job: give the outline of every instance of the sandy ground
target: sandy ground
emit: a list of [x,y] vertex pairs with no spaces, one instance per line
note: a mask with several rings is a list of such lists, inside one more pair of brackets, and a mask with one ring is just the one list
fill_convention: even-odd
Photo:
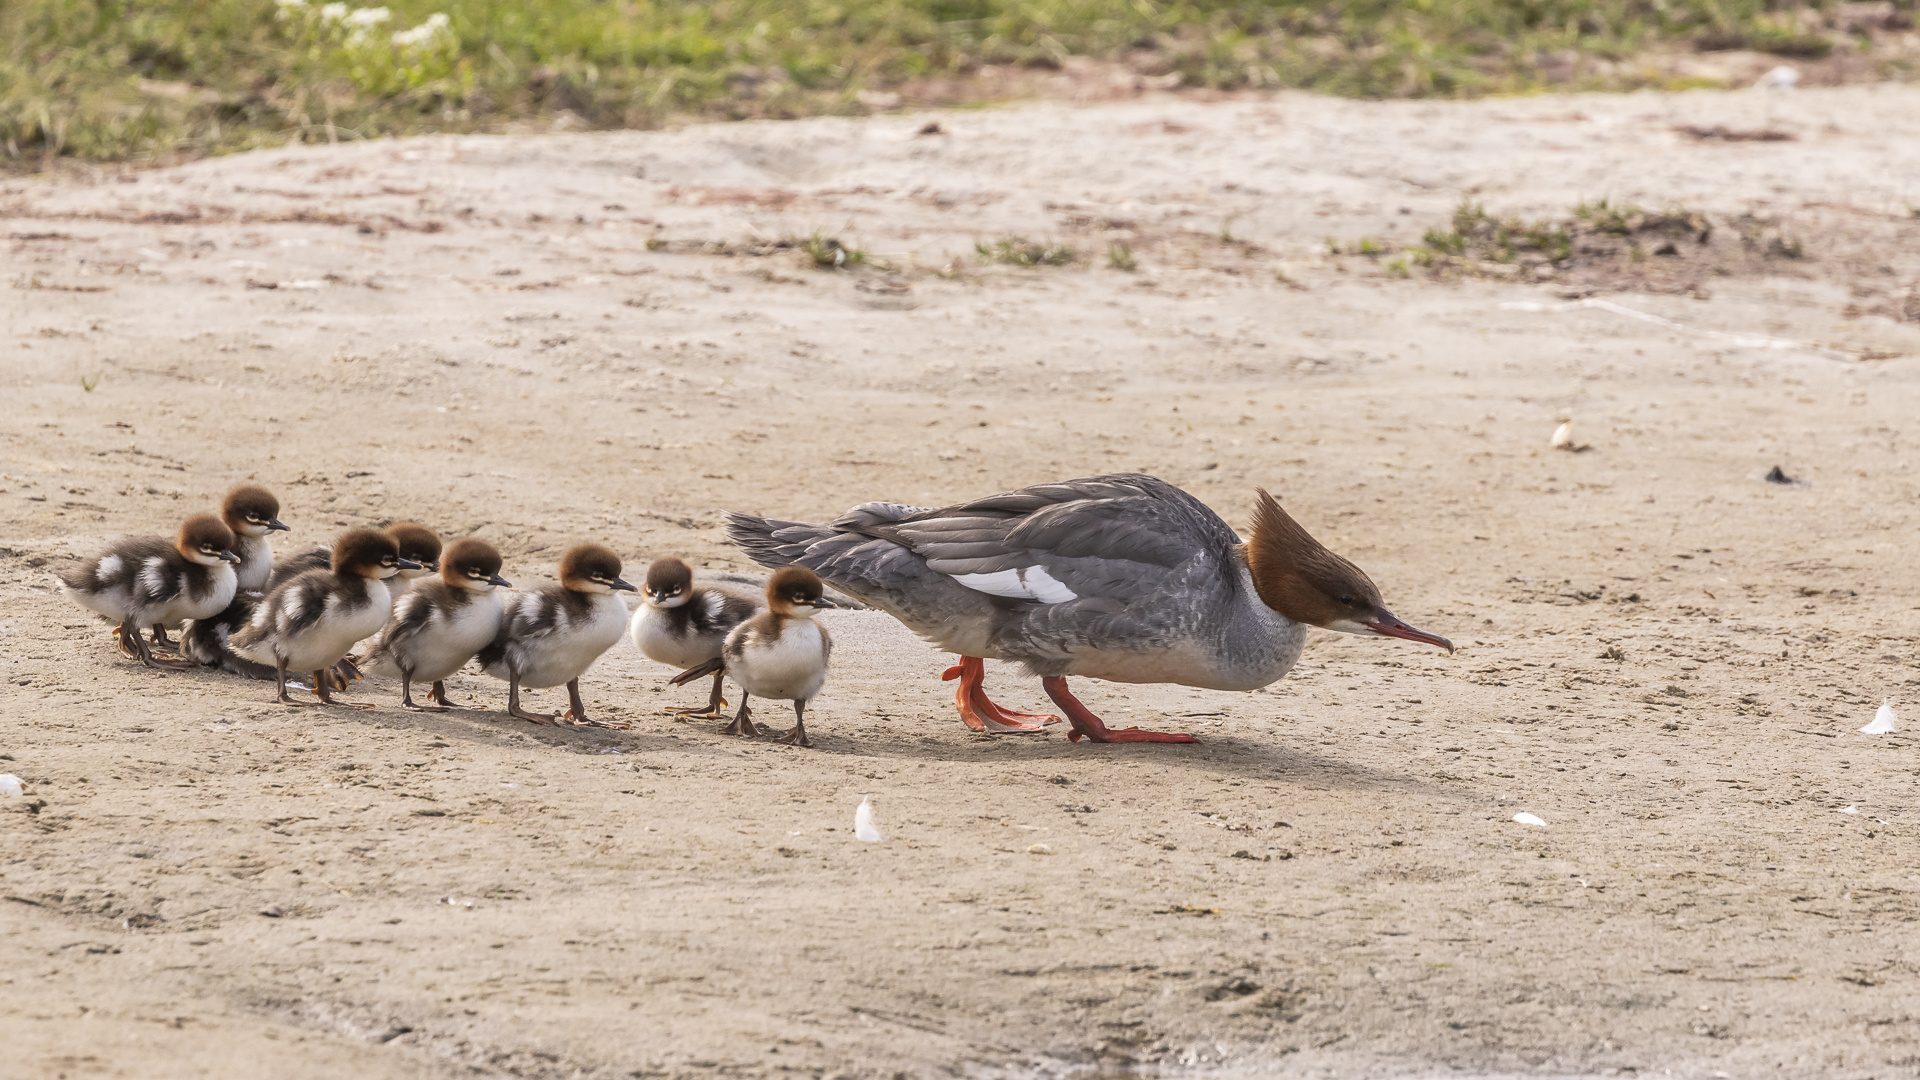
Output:
[[[441,139],[286,150],[132,175],[5,183],[4,420],[0,422],[1,765],[29,794],[0,802],[0,1072],[41,1078],[1262,1075],[1920,1076],[1920,818],[1914,738],[1856,734],[1886,696],[1920,720],[1914,425],[1920,325],[1902,320],[1920,272],[1920,89],[1856,87],[1806,92],[1369,104],[1295,96],[1198,102],[1176,98],[611,135]],[[167,530],[241,479],[272,485],[299,544],[405,516],[498,543],[516,582],[539,582],[575,539],[740,569],[716,523],[728,507],[816,519],[872,497],[934,504],[1050,479],[1138,468],[1187,486],[1237,524],[1259,484],[1374,577],[1399,615],[1462,644],[1458,654],[1321,634],[1291,677],[1252,695],[1084,684],[1108,719],[1195,731],[1200,746],[1094,746],[966,733],[937,674],[948,661],[873,611],[827,615],[840,644],[808,751],[731,740],[658,712],[685,697],[623,643],[586,678],[588,700],[632,731],[538,730],[495,713],[405,714],[386,684],[355,688],[378,712],[286,710],[262,683],[138,670],[50,586],[51,571],[116,534]],[[1396,279],[1379,259],[1328,256],[1326,240],[1408,242],[1470,197],[1497,211],[1547,216],[1597,197],[1755,221],[1804,244],[1804,258],[1754,259],[1659,294],[1497,278]],[[1059,269],[982,266],[972,245],[1008,234],[1069,241],[1091,257]],[[817,270],[773,240],[833,232],[891,269]],[[990,683],[1013,708],[1040,707],[1038,684],[1000,668]],[[1787,131],[1792,141],[1694,140],[1684,125]],[[885,842],[850,835],[860,797],[872,796]],[[498,706],[502,684],[461,676],[455,696]],[[1113,242],[1132,245],[1137,271],[1103,265]],[[1548,449],[1567,415],[1584,453]]]

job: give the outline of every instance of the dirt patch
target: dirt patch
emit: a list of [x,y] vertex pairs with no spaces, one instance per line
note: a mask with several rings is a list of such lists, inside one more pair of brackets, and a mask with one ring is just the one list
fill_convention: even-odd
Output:
[[[279,151],[94,182],[6,184],[8,425],[0,428],[0,677],[8,691],[0,765],[28,790],[0,803],[0,926],[21,959],[0,983],[10,1059],[41,1076],[849,1076],[1286,1075],[1911,1074],[1920,983],[1903,931],[1920,912],[1911,737],[1860,735],[1884,697],[1913,712],[1918,498],[1908,430],[1920,381],[1920,328],[1892,317],[1920,276],[1907,190],[1920,121],[1914,90],[1870,89],[1371,104],[1303,97],[1012,109],[597,136],[438,139]],[[1258,694],[1080,684],[1108,721],[1196,733],[1198,747],[1107,747],[966,733],[937,655],[878,612],[831,612],[837,666],[807,722],[818,751],[739,742],[660,712],[692,701],[622,643],[587,676],[587,703],[632,731],[538,730],[490,712],[404,713],[390,684],[356,686],[371,713],[282,709],[262,683],[131,669],[48,575],[113,534],[163,530],[244,479],[274,487],[297,544],[404,517],[494,542],[516,584],[539,584],[574,540],[607,542],[633,566],[672,552],[714,571],[746,568],[719,528],[728,508],[819,520],[869,498],[933,504],[1064,476],[1150,470],[1243,523],[1257,485],[1375,579],[1395,613],[1461,644],[1458,655],[1319,633],[1291,676]],[[1557,221],[1611,273],[1746,258],[1698,292],[1658,279],[1557,277],[1391,275],[1381,257],[1329,254],[1366,236],[1404,253],[1466,200],[1522,222]],[[1680,125],[1790,129],[1797,142],[1696,141]],[[988,685],[1010,709],[1045,704],[1034,682],[996,664]],[[1602,199],[1646,215],[1576,235],[1570,208]],[[1001,240],[1072,246],[1072,261],[991,262]],[[1798,260],[1740,242],[1746,216],[1802,241]],[[364,232],[292,212],[446,223]],[[451,696],[497,709],[498,683],[460,675]],[[853,810],[867,796],[885,841],[854,840]]]

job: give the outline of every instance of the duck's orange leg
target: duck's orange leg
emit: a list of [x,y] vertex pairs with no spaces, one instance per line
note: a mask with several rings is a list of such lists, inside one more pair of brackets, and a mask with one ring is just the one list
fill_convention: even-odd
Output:
[[1070,741],[1077,741],[1083,737],[1095,742],[1135,742],[1198,743],[1197,739],[1191,735],[1148,731],[1135,727],[1116,730],[1107,728],[1102,721],[1071,694],[1065,677],[1043,677],[1042,685],[1048,695],[1066,714],[1073,729],[1069,734]]
[[1052,714],[1027,713],[1004,709],[991,701],[984,692],[984,660],[977,657],[962,656],[960,664],[947,669],[942,676],[943,681],[959,680],[955,696],[956,706],[963,721],[974,731],[995,733],[1028,732],[1038,731],[1047,725],[1061,723],[1061,718]]

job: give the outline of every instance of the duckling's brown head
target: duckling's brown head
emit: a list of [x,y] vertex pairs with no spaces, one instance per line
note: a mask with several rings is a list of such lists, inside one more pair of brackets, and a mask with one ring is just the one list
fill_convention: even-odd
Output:
[[824,584],[814,571],[798,566],[787,566],[776,571],[769,579],[767,587],[768,608],[775,614],[792,617],[809,618],[820,609],[837,606],[824,597]]
[[221,515],[225,523],[237,534],[258,537],[273,531],[288,530],[288,526],[278,520],[279,502],[271,492],[257,485],[240,485],[231,490],[223,502]]
[[384,532],[358,527],[344,532],[336,539],[332,549],[331,566],[334,573],[341,576],[356,576],[376,580],[388,579],[403,569],[420,569],[418,561],[402,557],[394,540]]
[[642,599],[650,606],[663,609],[675,608],[684,605],[691,596],[693,577],[692,569],[685,561],[677,557],[668,556],[657,559],[649,566],[641,592]]
[[234,533],[217,515],[200,513],[189,518],[184,522],[176,540],[176,548],[184,558],[201,565],[210,566],[238,562],[238,557],[231,549],[235,541]]
[[621,579],[622,562],[616,554],[600,544],[583,543],[570,548],[562,558],[559,568],[559,576],[562,586],[571,591],[585,593],[606,593],[612,591],[635,591],[635,586]]
[[1389,636],[1427,643],[1453,651],[1449,640],[1408,626],[1384,607],[1377,587],[1359,567],[1323,546],[1287,514],[1266,490],[1259,488],[1251,539],[1243,548],[1254,586],[1263,603],[1291,620],[1345,633]]
[[499,575],[504,561],[497,549],[487,542],[472,538],[463,538],[454,542],[446,547],[440,560],[440,573],[443,581],[451,586],[479,592],[488,592],[497,587],[511,587],[511,583]]
[[[400,522],[388,527],[384,532],[395,541],[400,557],[417,562],[421,573],[437,570],[442,551],[442,542],[434,532],[426,527],[412,522]],[[420,575],[409,573],[408,578]]]

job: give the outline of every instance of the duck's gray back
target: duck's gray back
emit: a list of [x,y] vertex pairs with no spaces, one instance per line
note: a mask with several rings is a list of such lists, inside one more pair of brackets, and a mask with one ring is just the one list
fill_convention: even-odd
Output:
[[1128,682],[1171,682],[1226,689],[1259,687],[1283,675],[1299,654],[1302,629],[1266,607],[1254,592],[1234,533],[1218,516],[1185,492],[1148,475],[1125,474],[1040,485],[936,510],[868,502],[823,525],[730,515],[729,537],[765,566],[804,565],[835,586],[887,611],[939,646],[967,655],[1020,660],[1039,675],[1086,675]]

